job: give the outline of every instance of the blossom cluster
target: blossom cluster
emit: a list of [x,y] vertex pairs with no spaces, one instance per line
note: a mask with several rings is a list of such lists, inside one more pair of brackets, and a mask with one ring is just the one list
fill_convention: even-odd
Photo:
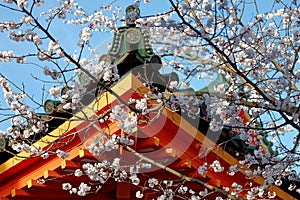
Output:
[[[117,66],[108,62],[105,61],[95,62],[99,56],[97,54],[94,59],[87,60],[83,59],[80,61],[80,65],[86,70],[89,71],[90,74],[100,81],[104,81],[107,85],[112,84],[118,81],[120,77],[119,78]],[[80,72],[75,72],[78,73]]]
[[8,62],[12,61],[12,60],[14,57],[14,52],[12,51],[3,51],[1,52],[0,50],[0,62]]
[[[88,176],[92,181],[96,181],[100,184],[95,188],[91,185],[89,186],[85,183],[82,182],[78,188],[74,188],[70,183],[63,183],[62,186],[63,190],[68,190],[70,194],[76,194],[80,196],[85,196],[89,193],[105,184],[108,179],[112,178],[116,181],[128,181],[135,185],[140,185],[140,179],[138,175],[140,168],[148,168],[152,166],[147,163],[138,164],[129,166],[128,172],[126,169],[128,166],[122,166],[120,162],[120,158],[114,158],[112,162],[105,160],[101,162],[93,163],[86,163],[82,165],[82,169],[77,169],[73,172],[75,177],[80,177],[84,175]],[[159,182],[155,179],[149,179],[149,185],[153,185],[154,188]]]
[[2,32],[6,30],[13,30],[18,28],[20,26],[13,21],[7,21],[3,23],[0,23],[0,32]]
[[[300,43],[299,20],[299,8],[294,1],[288,6],[261,14],[257,12],[250,22],[243,23],[243,17],[237,18],[241,14],[240,1],[219,0],[215,1],[209,0],[198,1],[194,0],[178,2],[171,10],[165,13],[139,19],[136,12],[129,12],[126,18],[120,17],[121,7],[101,6],[99,11],[89,14],[73,0],[61,0],[58,6],[40,15],[45,16],[48,27],[42,30],[35,21],[39,19],[27,14],[21,17],[19,21],[0,22],[0,33],[8,31],[9,39],[18,42],[31,42],[36,48],[38,61],[51,61],[61,69],[59,59],[68,55],[62,48],[62,42],[51,38],[47,34],[52,27],[55,18],[62,19],[67,24],[80,25],[79,46],[83,51],[86,44],[91,49],[91,39],[97,32],[116,31],[119,23],[137,24],[147,29],[152,36],[149,41],[157,46],[156,53],[164,56],[163,66],[169,66],[187,78],[180,85],[192,84],[191,77],[202,79],[211,75],[209,71],[214,71],[225,76],[224,83],[216,85],[198,99],[193,95],[169,95],[156,91],[149,93],[174,111],[181,111],[194,119],[204,117],[209,121],[212,132],[220,131],[225,125],[230,128],[231,133],[247,144],[252,141],[257,144],[256,149],[244,155],[240,164],[249,168],[258,165],[260,166],[252,170],[248,169],[244,173],[249,177],[262,176],[265,180],[263,187],[251,187],[247,194],[248,199],[266,196],[273,199],[275,192],[266,192],[266,188],[273,184],[280,186],[284,178],[294,183],[300,176],[293,169],[299,161],[299,137],[295,137],[289,146],[283,144],[282,139],[286,134],[299,134],[299,108],[300,93],[298,89],[300,76],[298,53]],[[0,132],[0,138],[10,142],[13,150],[42,154],[41,149],[24,140],[46,131],[47,127],[24,102],[25,93],[13,93],[6,78],[2,77],[0,81],[8,107],[16,116],[12,118],[12,126]],[[93,180],[103,182],[112,174],[122,180],[126,179],[136,185],[140,184],[138,164],[131,168],[129,175],[120,170],[120,160],[116,159],[114,161],[85,165],[83,171],[77,170],[74,176],[81,176],[83,172]],[[110,86],[119,79],[116,65],[102,61],[84,60],[81,54],[72,62],[66,58],[68,66],[75,64],[85,70],[76,69],[76,74],[88,72],[96,79]],[[127,112],[122,106],[114,106],[109,116],[102,119],[101,123],[108,120],[117,122],[119,127],[128,135],[136,131],[139,115],[133,112]],[[60,95],[60,86],[54,86],[48,91],[53,98],[59,97],[64,109],[75,109],[86,90],[78,80],[74,80],[67,93]],[[134,143],[132,139],[113,135],[108,138],[103,138],[88,147],[93,154],[98,155],[103,151],[119,150],[120,145],[126,146]],[[15,58],[18,63],[25,63],[30,55],[16,56],[15,51],[0,51],[0,62],[11,62]],[[197,169],[200,174],[206,174],[208,169],[218,173],[226,170],[217,159],[210,164],[205,163]],[[84,197],[92,187],[82,183],[77,189],[68,184],[64,184],[63,188]],[[149,111],[147,98],[133,99],[135,108],[145,116]],[[270,153],[261,138],[262,133],[267,133],[268,139],[271,138],[274,147],[284,159]],[[167,181],[162,195],[159,199],[172,199],[177,191],[173,190],[171,183]],[[56,81],[62,77],[63,71],[44,67],[44,74]],[[197,199],[206,195],[207,191],[202,191],[198,194],[182,185],[178,190],[180,194],[191,193],[191,199]],[[28,0],[3,0],[4,3],[15,4],[20,11],[30,7]],[[240,193],[244,186],[234,182],[231,187],[233,196]],[[242,110],[250,113],[250,119],[246,123],[239,115]],[[235,165],[230,167],[228,173],[233,176],[242,169]],[[157,179],[148,179],[148,186],[152,188],[161,184]],[[167,89],[175,91],[180,84],[172,80]],[[57,149],[56,154],[64,159],[68,156],[66,152]],[[34,1],[35,6],[43,6],[44,0]],[[139,6],[140,1],[136,0],[133,5],[136,10]],[[289,189],[299,191],[296,185],[291,184]],[[136,194],[137,198],[143,198],[143,192],[139,191]],[[43,157],[49,157],[48,152],[43,152]],[[274,6],[282,5],[276,0]],[[87,78],[92,82],[92,77]],[[143,1],[149,4],[149,0]],[[27,27],[23,30],[18,28]]]
[[44,68],[44,71],[43,71],[46,76],[52,76],[50,77],[54,80],[56,80],[61,77],[61,73],[57,72],[57,70],[55,69],[49,69],[48,65],[47,67],[46,65]]
[[67,24],[73,24],[80,25],[84,26],[80,34],[80,38],[85,42],[88,42],[91,36],[92,36],[91,31],[102,31],[100,32],[115,31],[117,28],[117,24],[121,21],[121,17],[118,15],[122,12],[120,11],[122,10],[120,6],[116,6],[113,10],[112,6],[102,6],[100,7],[100,11],[96,11],[92,14],[89,14],[84,11],[80,6],[72,6],[73,11],[72,13],[77,17],[74,19],[69,19],[64,22]]
[[91,188],[91,186],[89,186],[85,183],[81,182],[81,184],[77,187],[79,188],[74,187],[69,183],[63,183],[62,185],[62,189],[65,190],[69,190],[69,193],[72,194],[76,194],[80,196],[85,196],[90,192]]
[[15,151],[20,152],[24,151],[30,153],[37,154],[35,155],[40,155],[42,151],[38,146],[32,146],[29,140],[25,140],[22,138],[28,139],[36,134],[40,134],[47,131],[47,125],[43,123],[39,120],[34,112],[30,110],[29,106],[24,103],[25,96],[26,96],[24,92],[18,93],[13,92],[8,81],[6,77],[0,77],[0,84],[2,87],[6,101],[7,106],[14,112],[14,116],[11,121],[12,126],[7,128],[6,131],[1,131],[0,138],[5,140]]
[[[161,190],[162,195],[158,196],[157,199],[162,200],[167,199],[171,200],[179,196],[182,198],[188,198],[194,200],[199,200],[205,198],[206,198],[209,193],[207,189],[202,190],[198,191],[198,192],[183,183],[178,183],[174,181],[166,180],[161,180],[154,178],[149,178],[147,182],[148,182],[148,187],[152,189]],[[142,191],[137,191],[136,194],[136,198],[140,199],[144,197]],[[219,196],[214,199],[218,200],[222,200],[223,198]]]
[[125,133],[129,134],[135,131],[135,130],[137,126],[137,114],[133,112],[132,112],[128,114],[127,113],[123,108],[118,105],[117,105],[113,107],[111,113],[110,112],[110,117],[109,119],[113,121],[117,121],[118,123],[118,127],[124,131]]

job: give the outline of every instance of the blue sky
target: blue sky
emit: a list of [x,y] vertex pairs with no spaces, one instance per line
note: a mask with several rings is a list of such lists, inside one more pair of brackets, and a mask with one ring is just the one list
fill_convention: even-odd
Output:
[[[48,65],[46,62],[42,63],[40,67],[30,63],[26,64],[17,64],[12,62],[10,63],[0,63],[0,72],[17,85],[22,88],[24,82],[25,89],[28,94],[39,101],[41,101],[41,97],[43,84],[39,81],[33,79],[33,76],[43,78],[44,77],[41,67]],[[75,50],[79,51],[77,44],[79,33],[83,26],[76,26],[72,25],[67,27],[64,24],[55,22],[50,30],[51,34],[59,41],[61,45],[67,52],[71,53]],[[8,40],[7,32],[0,33],[0,51],[10,50],[10,49],[14,50],[17,55],[21,55],[24,51],[35,53],[35,49],[31,47],[26,43],[16,42]],[[168,10],[170,6],[168,0],[151,0],[151,4],[144,4],[142,1],[140,9],[142,16],[154,14]],[[79,0],[78,3],[87,11],[91,13],[95,10],[99,10],[100,5],[107,5],[112,0],[96,1]],[[95,32],[92,41],[95,47],[105,41],[112,39],[113,34],[111,33],[106,34]],[[18,13],[16,13],[0,7],[0,23],[9,19],[18,20]],[[121,5],[123,12],[126,7],[134,2],[134,0],[117,0],[111,5],[114,6]],[[259,0],[259,9],[264,10],[269,10],[270,8],[269,0]],[[245,18],[252,18],[256,13],[254,9],[251,11],[246,13]],[[0,94],[0,99],[1,107],[5,107],[5,101],[1,92]],[[0,123],[0,129],[5,129],[10,123]],[[53,7],[53,1],[51,1],[51,5],[46,5],[47,8]],[[45,90],[47,92],[51,85],[47,85]],[[86,50],[84,57],[88,56],[88,52]],[[52,80],[50,78],[46,78],[47,82]],[[4,118],[0,115],[0,120]],[[46,3],[50,4],[48,0]],[[38,111],[42,113],[42,110]]]
[[[12,62],[10,63],[0,63],[0,72],[6,76],[20,87],[24,83],[27,92],[35,97],[40,98],[42,84],[39,81],[33,80],[32,76],[43,77],[41,68],[31,64],[25,64],[23,65]],[[72,25],[67,27],[61,23],[54,22],[50,32],[57,38],[61,45],[67,52],[71,53],[75,50],[79,51],[77,44],[79,33],[82,27]],[[0,34],[0,51],[3,51],[13,49],[18,56],[25,51],[34,53],[36,52],[35,48],[30,47],[27,43],[8,41],[6,32]],[[167,10],[170,6],[168,0],[151,0],[151,4],[145,4],[142,0],[140,9],[142,16],[154,14]],[[91,1],[79,0],[78,3],[87,11],[91,13],[95,10],[99,10],[99,6],[109,4],[113,0],[95,1]],[[0,22],[10,19],[19,21],[18,17],[18,13],[0,7]],[[100,44],[109,38],[112,38],[113,34],[94,33],[95,36],[92,40],[94,44]],[[111,5],[114,6],[121,5],[123,12],[126,7],[134,2],[134,0],[117,0]],[[46,1],[46,8],[53,7],[53,2]],[[2,95],[0,95],[0,101],[3,102]],[[45,61],[42,65],[47,65]],[[86,50],[85,55],[89,54]]]
[[[33,77],[38,77],[50,82],[52,80],[48,77],[44,77],[42,67],[43,67],[49,64],[47,62],[39,63],[40,67],[33,64],[36,60],[31,58],[26,60],[29,62],[26,64],[18,64],[14,62],[4,63],[0,62],[0,73],[1,73],[18,86],[22,88],[24,87],[29,96],[31,96],[41,103],[42,95],[42,89],[44,84],[40,81],[35,80]],[[50,29],[50,33],[56,38],[64,49],[71,54],[72,54],[74,50],[79,51],[77,44],[79,37],[79,32],[83,27],[74,25],[68,26],[58,21],[54,21]],[[17,56],[25,53],[36,53],[35,48],[26,42],[20,42],[10,41],[8,38],[8,32],[0,33],[0,51],[13,50]],[[151,0],[153,1],[149,4],[144,4],[142,1],[140,7],[142,16],[154,14],[165,11],[169,6],[168,1]],[[99,9],[101,5],[108,5],[112,0],[96,1],[91,1],[79,0],[78,3],[89,13]],[[4,8],[0,6],[0,23],[9,20],[13,20],[19,23],[20,14]],[[112,39],[113,35],[112,33],[104,33],[94,32],[92,42],[95,47],[107,40]],[[126,7],[134,2],[134,0],[125,1],[123,0],[117,0],[112,4],[113,8],[119,4],[124,12]],[[53,8],[58,2],[52,3],[55,1],[45,1],[46,12],[49,8]],[[1,107],[6,107],[5,100],[1,90],[0,99]],[[0,129],[5,129],[9,123],[0,123]],[[85,50],[83,57],[88,57],[89,52]],[[47,92],[51,85],[48,85],[44,87]],[[48,44],[44,43],[44,48],[47,48]],[[43,18],[39,17],[40,21],[43,22]],[[35,107],[37,106],[29,102],[27,102]],[[43,112],[41,108],[38,112]],[[0,116],[0,120],[2,120],[3,116]],[[21,27],[25,30],[26,30],[26,27]],[[37,8],[37,13],[40,12]]]

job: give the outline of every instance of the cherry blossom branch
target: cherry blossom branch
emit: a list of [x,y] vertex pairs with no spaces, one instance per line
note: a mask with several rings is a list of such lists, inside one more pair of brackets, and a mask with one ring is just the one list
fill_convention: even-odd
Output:
[[[78,62],[69,54],[61,47],[59,47],[59,48],[65,57],[78,67],[78,68],[86,74],[96,83],[98,83],[99,86],[104,88],[107,91],[117,98],[120,102],[126,105],[133,111],[137,113],[141,112],[137,110],[133,107],[127,104],[127,102],[122,98],[114,91],[111,89],[106,85],[97,79],[87,70],[82,67],[79,62]],[[53,42],[57,42],[57,40],[47,31],[31,13],[23,7],[22,6],[21,10],[29,16],[31,16],[34,22],[39,29],[44,33],[45,33],[48,38]],[[17,4],[17,2],[18,1],[14,0],[14,3]]]
[[217,187],[213,186],[198,179],[191,177],[189,177],[175,170],[164,165],[149,158],[148,158],[141,154],[135,151],[135,150],[128,146],[125,146],[125,147],[128,151],[132,153],[139,158],[143,160],[164,170],[176,176],[185,181],[189,182],[193,182],[203,186],[211,191],[219,193],[233,200],[241,200],[241,199],[228,193],[221,189]]
[[0,74],[0,78],[6,78],[7,82],[9,82],[11,84],[20,91],[28,97],[29,99],[40,107],[42,106],[44,105],[42,105],[38,102],[32,97],[26,93],[26,91],[18,86],[13,82],[8,79],[1,73]]
[[1,3],[0,2],[0,6],[8,9],[14,11],[22,13],[22,11],[21,10],[10,7]]
[[[237,65],[230,59],[228,55],[226,55],[224,51],[223,51],[215,44],[213,42],[208,36],[203,36],[203,34],[189,23],[186,20],[181,14],[177,7],[172,0],[169,0],[169,1],[175,10],[177,14],[184,24],[204,39],[217,53],[218,54],[224,59],[225,63],[228,63],[230,66],[235,72],[235,74],[242,78],[248,84],[256,90],[265,100],[274,105],[275,102],[273,98],[265,93],[258,85],[254,83],[238,69]],[[277,112],[290,124],[296,129],[300,132],[300,128],[299,125],[295,123],[286,116],[284,112],[283,112],[279,110]],[[300,134],[299,134],[296,140],[297,144],[295,145],[294,150],[296,149],[300,142]],[[203,28],[203,26],[201,23],[200,26],[201,24]]]
[[250,108],[254,107],[255,108],[260,108],[268,110],[277,111],[279,110],[291,116],[296,113],[300,114],[298,107],[290,107],[292,106],[284,107],[276,108],[276,107],[270,104],[263,104],[263,105],[257,102],[249,101],[251,100],[242,97],[239,99],[235,97],[232,95],[221,94],[216,92],[204,92],[200,91],[190,92],[189,91],[185,92],[175,92],[177,91],[171,93],[176,96],[196,96],[201,97],[205,94],[208,94],[209,96],[216,97],[233,102],[238,105],[242,105],[246,106]]
[[171,14],[171,13],[175,11],[172,9],[169,11],[165,12],[152,15],[142,16],[139,18],[146,18],[153,17],[157,17]]

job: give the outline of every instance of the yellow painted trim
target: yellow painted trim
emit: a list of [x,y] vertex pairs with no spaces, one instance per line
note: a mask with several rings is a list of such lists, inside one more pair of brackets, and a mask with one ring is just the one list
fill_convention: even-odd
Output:
[[[201,144],[206,146],[206,147],[212,149],[210,150],[219,156],[221,158],[231,165],[236,165],[234,164],[240,165],[238,160],[222,149],[218,148],[215,148],[218,146],[197,129],[193,126],[190,125],[185,119],[181,117],[178,113],[170,111],[169,109],[164,109],[163,114],[170,119],[172,119],[173,123],[174,123],[181,128],[190,135],[198,140]],[[297,200],[291,196],[287,193],[278,187],[273,185],[270,189],[271,191],[275,191],[278,196],[282,199],[287,200]],[[253,180],[255,181],[255,182],[261,185],[262,185],[264,181],[264,177],[259,176]],[[244,174],[246,173],[242,171],[240,171]]]
[[[176,113],[172,112],[168,109],[164,109],[163,114],[172,120],[175,124],[179,126],[185,131],[204,145],[209,148],[221,158],[227,162],[231,165],[238,164],[238,160],[233,157],[228,153],[221,149],[216,149],[216,144],[213,142],[194,127],[189,124],[186,120]],[[111,89],[119,95],[122,95],[129,90],[142,92],[140,94],[144,94],[147,90],[138,79],[131,74],[127,76]],[[103,93],[97,100],[93,101],[90,105],[83,109],[83,112],[89,117],[95,114],[95,111],[101,110],[105,106],[109,103],[113,102],[117,98],[108,93]],[[75,116],[68,121],[64,123],[56,129],[51,132],[51,135],[58,136],[62,135],[64,132],[72,129],[79,125],[83,121],[78,121],[78,118],[85,117],[81,111]],[[0,165],[0,174],[24,160],[24,158],[20,158],[17,156],[29,156],[29,154],[20,153],[15,157]],[[279,197],[283,199],[296,199],[291,196],[274,185],[271,190],[276,192]],[[45,147],[48,144],[42,141],[53,142],[56,138],[48,136],[44,136],[40,141],[34,144],[39,144],[41,148]],[[74,151],[77,151],[76,155],[79,155],[80,157],[84,157],[84,151],[81,147],[77,147],[71,151],[68,160],[75,156]],[[262,184],[264,180],[261,176],[253,180],[259,184]],[[16,190],[12,188],[11,193],[12,197],[16,194]],[[48,170],[44,171],[44,176],[47,177],[48,175]],[[158,140],[154,140],[154,143],[159,145],[159,137]],[[58,166],[58,157],[52,165],[53,167],[55,162]],[[176,154],[176,150],[174,149],[171,151]],[[116,125],[113,129],[117,129]]]
[[[67,121],[62,124],[57,128],[50,133],[51,136],[45,136],[35,143],[33,144],[42,148],[46,147],[51,142],[55,141],[56,137],[60,136],[76,127],[83,122],[81,119],[95,115],[95,111],[101,110],[105,106],[109,103],[113,102],[116,98],[116,97],[107,92],[99,97],[91,103],[81,111]],[[141,83],[136,77],[131,74],[126,75],[119,83],[112,87],[113,91],[120,96],[126,93],[128,90],[133,89],[138,91],[142,91]],[[21,152],[16,156],[10,159],[4,163],[0,165],[0,175],[6,171],[12,167],[16,165],[30,156],[30,154],[25,152]]]
[[43,176],[45,179],[49,177],[49,173],[48,170],[45,170],[43,174],[45,174]]
[[61,169],[65,169],[67,165],[66,162],[66,160],[62,160],[61,163]]
[[[51,164],[40,166],[37,170],[29,172],[25,177],[23,177],[16,182],[12,183],[11,188],[14,188],[8,192],[10,192],[12,194],[16,195],[16,189],[18,189],[22,188],[27,185],[28,185],[28,178],[31,179],[38,179],[42,176],[44,178],[48,178],[49,176],[49,171],[52,171],[61,166],[62,159],[58,157],[55,157],[51,162]],[[80,156],[80,152],[82,151],[82,146],[78,146],[70,151],[68,159],[71,160],[75,157],[78,156]],[[117,125],[112,125],[111,127],[111,131],[117,131],[118,129]],[[6,196],[10,194],[8,194],[4,192],[3,195],[1,192],[1,196],[2,195]],[[88,141],[93,139],[94,138],[89,138]]]
[[177,154],[176,149],[172,148],[167,148],[165,151],[166,153],[171,155],[171,156],[175,158]]
[[159,146],[160,142],[160,139],[158,137],[154,136],[153,140],[154,138],[154,144],[157,146]]
[[191,160],[187,160],[186,163],[187,167],[190,168],[192,167],[192,161]]
[[81,149],[79,151],[79,156],[80,158],[84,157],[84,151],[85,150]]
[[216,182],[216,184],[219,188],[221,185],[221,180],[217,179]]
[[16,195],[16,189],[15,188],[11,190],[11,197],[15,197]]
[[32,187],[33,183],[32,184],[32,179],[29,179],[27,182],[27,187],[30,188]]

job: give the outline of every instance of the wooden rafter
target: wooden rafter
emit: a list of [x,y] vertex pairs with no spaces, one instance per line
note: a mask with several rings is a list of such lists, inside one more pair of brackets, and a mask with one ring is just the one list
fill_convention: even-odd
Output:
[[[162,115],[151,126],[145,127],[138,131],[147,136],[147,139],[136,141],[137,150],[149,149],[152,148],[156,151],[160,149],[159,153],[152,157],[157,160],[162,159],[173,159],[171,166],[179,170],[185,170],[185,173],[206,181],[217,186],[227,186],[232,183],[229,176],[225,173],[216,174],[209,170],[206,176],[202,176],[197,173],[197,168],[205,162],[211,163],[215,159],[220,160],[221,164],[226,167],[230,165],[238,164],[238,160],[222,149],[216,148],[215,143],[204,135],[178,114],[164,108]],[[47,159],[35,158],[26,160],[14,158],[0,166],[0,188],[1,194],[4,198],[23,199],[29,197],[33,200],[46,194],[50,196],[54,194],[53,190],[56,190],[56,199],[69,197],[68,191],[61,190],[61,184],[64,182],[71,182],[78,185],[83,179],[83,177],[66,176],[67,170],[71,171],[81,167],[84,162],[97,162],[99,159],[87,151],[84,146],[78,146],[81,142],[81,137],[74,137],[76,138],[63,148],[66,150],[77,145],[77,147],[70,150],[68,159],[64,160],[55,156],[51,156]],[[101,197],[106,199],[125,198],[133,198],[135,189],[134,187],[123,186],[110,180],[109,184],[104,185],[101,189]],[[132,97],[132,94],[137,92],[143,94],[145,87],[132,75],[127,77],[114,87],[114,91],[125,99]],[[86,112],[88,117],[97,117],[96,113],[100,114],[102,109],[119,103],[113,95],[105,94],[88,106]],[[87,125],[86,121],[81,123],[77,122],[66,122],[53,132],[53,134],[69,134],[74,128],[78,130]],[[292,199],[292,197],[275,186],[273,189],[279,195],[281,199]],[[106,134],[118,133],[118,125],[112,122]],[[199,159],[199,147],[204,147],[210,151],[203,159]],[[100,134],[96,128],[90,128],[89,133],[90,138],[86,141],[92,140],[94,135]],[[234,178],[241,181],[245,180],[245,174],[239,172]],[[45,184],[38,184],[36,181],[42,178],[47,180]],[[255,180],[255,184],[262,184],[263,179],[259,177]],[[104,154],[102,158],[108,159],[114,157],[109,154]],[[163,176],[152,172],[154,176],[166,177],[171,175],[166,173]],[[134,162],[138,159],[132,156],[127,161]],[[88,197],[91,199],[97,199],[97,193]],[[123,151],[121,158],[127,159],[125,151]],[[188,143],[187,147],[182,147],[182,142]],[[147,194],[144,199],[151,198],[151,195]],[[44,141],[49,141],[51,138],[43,138]],[[72,198],[80,198],[72,194]],[[47,145],[42,146],[47,148]]]

